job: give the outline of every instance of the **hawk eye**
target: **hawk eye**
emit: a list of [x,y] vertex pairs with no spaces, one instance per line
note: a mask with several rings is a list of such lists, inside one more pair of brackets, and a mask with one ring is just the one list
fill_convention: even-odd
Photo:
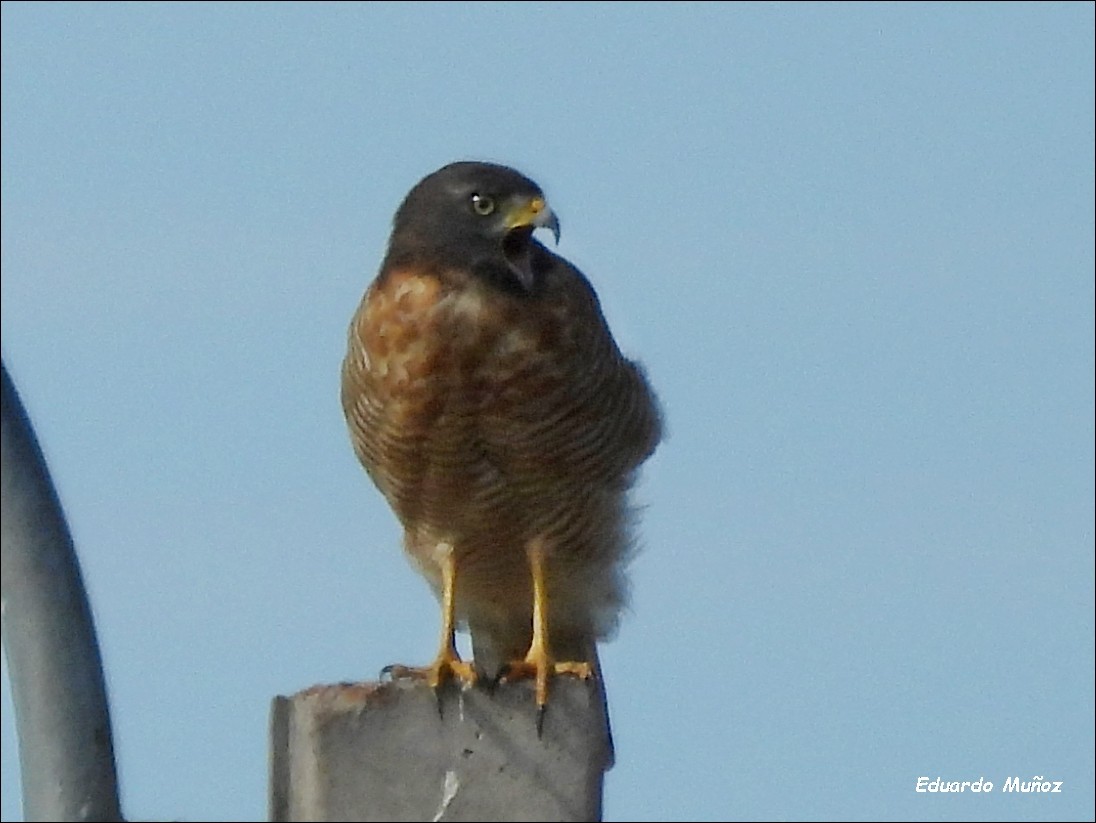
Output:
[[495,209],[495,203],[494,198],[476,193],[471,196],[472,209],[478,214],[482,216],[490,215]]

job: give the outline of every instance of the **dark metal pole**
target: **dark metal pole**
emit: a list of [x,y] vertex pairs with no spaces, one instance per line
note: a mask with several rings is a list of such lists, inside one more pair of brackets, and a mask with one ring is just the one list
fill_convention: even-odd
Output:
[[2,630],[15,711],[20,753],[24,815],[28,821],[122,820],[105,683],[92,618],[72,540],[33,429],[5,366],[0,362],[2,373],[2,458],[0,462],[0,571],[2,575]]

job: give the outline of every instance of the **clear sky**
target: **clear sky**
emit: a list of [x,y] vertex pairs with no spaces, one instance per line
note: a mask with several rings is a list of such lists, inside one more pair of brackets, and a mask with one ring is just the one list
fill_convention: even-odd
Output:
[[[400,554],[397,522],[354,458],[337,402],[346,324],[382,256],[394,207],[419,177],[456,158],[510,163],[541,183],[563,224],[559,249],[593,280],[622,347],[644,362],[665,406],[669,436],[645,470],[636,498],[645,508],[630,611],[603,653],[619,761],[606,780],[608,820],[1092,820],[1094,813],[1093,549],[1094,19],[1093,3],[886,4],[544,3],[485,4],[2,4],[2,355],[32,417],[77,541],[108,673],[124,808],[130,819],[255,820],[265,817],[269,699],[318,683],[372,678],[385,663],[424,663],[434,654],[438,619],[432,594]],[[16,742],[5,668],[2,726],[2,818],[20,818]],[[914,791],[919,776],[995,782],[991,795],[936,796]],[[1005,778],[1063,780],[1061,795],[1003,795]]]

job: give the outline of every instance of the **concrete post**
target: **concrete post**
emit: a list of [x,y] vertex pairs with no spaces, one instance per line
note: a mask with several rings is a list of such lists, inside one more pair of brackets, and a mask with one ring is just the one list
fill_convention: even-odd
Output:
[[557,676],[553,681],[542,736],[538,738],[532,683],[520,682],[462,690],[454,685],[443,689],[440,704],[432,690],[419,680],[319,686],[273,701],[270,818],[275,821],[600,821],[603,775],[611,763],[611,748],[602,690],[597,682]]

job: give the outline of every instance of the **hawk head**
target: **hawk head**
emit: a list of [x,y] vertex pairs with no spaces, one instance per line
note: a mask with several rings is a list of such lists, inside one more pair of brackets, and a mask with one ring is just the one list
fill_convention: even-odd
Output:
[[481,162],[457,162],[445,166],[422,179],[408,194],[396,213],[384,268],[414,264],[464,268],[506,286],[528,292],[534,289],[539,268],[548,252],[532,237],[534,229],[543,227],[551,230],[558,243],[560,223],[547,204],[544,194],[536,183],[509,167]]

